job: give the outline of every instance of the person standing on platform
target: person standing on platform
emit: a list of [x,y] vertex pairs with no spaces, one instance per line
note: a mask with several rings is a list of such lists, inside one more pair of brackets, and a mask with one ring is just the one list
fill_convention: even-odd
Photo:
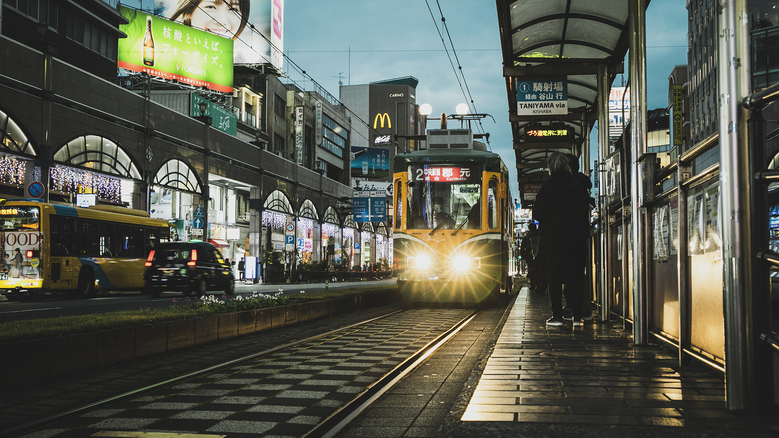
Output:
[[[579,157],[572,154],[566,154],[571,172],[575,181],[582,185],[588,195],[588,201],[591,209],[595,207],[595,200],[589,194],[592,187],[592,181],[586,175],[579,171]],[[591,306],[590,295],[584,292],[589,289],[584,285],[587,284],[586,271],[586,258],[585,261],[585,278],[584,282],[581,286],[582,290],[582,318],[586,321],[592,319],[590,306]],[[573,318],[570,303],[572,298],[570,296],[570,288],[565,288],[564,292],[566,300],[566,305],[563,318],[570,321]],[[587,219],[588,225],[587,236],[589,236],[589,209]],[[580,287],[577,285],[572,285],[572,287]]]
[[535,292],[538,287],[538,280],[536,270],[535,254],[537,251],[533,244],[535,239],[537,245],[537,228],[534,222],[530,222],[528,231],[523,238],[520,248],[520,253],[527,266],[527,276],[530,286],[531,292]]
[[538,258],[541,281],[547,282],[553,316],[546,321],[547,326],[563,326],[562,290],[564,285],[570,287],[571,303],[569,303],[573,313],[573,326],[582,326],[581,304],[587,249],[586,245],[588,229],[587,215],[588,211],[588,197],[584,188],[574,180],[567,157],[560,153],[553,153],[547,160],[550,178],[539,190],[533,208],[532,217],[539,222],[539,247]]

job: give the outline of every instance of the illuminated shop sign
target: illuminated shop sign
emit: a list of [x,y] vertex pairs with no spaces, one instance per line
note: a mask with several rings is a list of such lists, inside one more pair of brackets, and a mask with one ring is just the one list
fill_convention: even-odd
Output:
[[431,167],[426,166],[422,167],[417,167],[413,169],[414,174],[413,176],[415,181],[434,182],[472,182],[473,180],[471,168],[467,167]]
[[120,30],[127,34],[127,38],[119,39],[118,54],[118,66],[133,71],[144,73],[161,78],[227,93],[233,91],[233,40],[131,9],[120,5],[120,13],[129,20],[129,24],[120,26]]
[[386,113],[379,113],[375,116],[373,124],[373,129],[377,129],[379,127],[384,128],[386,122],[386,127],[390,129],[392,128],[391,120],[389,114],[385,112]]
[[391,135],[379,135],[375,137],[374,144],[377,145],[386,145],[390,144],[391,140]]

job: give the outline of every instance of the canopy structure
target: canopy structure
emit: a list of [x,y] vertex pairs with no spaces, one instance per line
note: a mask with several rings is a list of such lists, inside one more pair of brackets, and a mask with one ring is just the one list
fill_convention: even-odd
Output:
[[[608,84],[612,83],[615,75],[622,72],[624,59],[628,49],[629,0],[497,0],[497,7],[510,118],[518,174],[519,190],[523,206],[531,206],[535,189],[548,178],[545,161],[547,156],[555,151],[583,154],[585,159],[582,171],[589,173],[589,150],[583,147],[599,115],[599,108],[605,107],[598,99],[598,73],[608,75]],[[566,108],[560,107],[559,102],[564,102]]]

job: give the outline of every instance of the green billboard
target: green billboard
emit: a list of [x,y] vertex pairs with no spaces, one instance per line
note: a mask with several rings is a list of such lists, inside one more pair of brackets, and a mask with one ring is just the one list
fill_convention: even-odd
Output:
[[213,90],[228,93],[233,91],[233,40],[119,5],[121,14],[130,22],[119,29],[127,34],[127,38],[119,39],[118,56],[118,66],[130,70]]
[[[212,126],[217,129],[234,136],[237,136],[237,116],[233,113],[209,100],[202,97],[191,91],[190,96],[190,116],[194,117],[201,116],[207,116],[212,118]],[[201,101],[206,103],[206,111],[202,114],[199,108]]]

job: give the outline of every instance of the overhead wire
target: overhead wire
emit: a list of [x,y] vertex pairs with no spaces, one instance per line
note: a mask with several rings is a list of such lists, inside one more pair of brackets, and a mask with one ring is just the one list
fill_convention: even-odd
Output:
[[[261,32],[255,28],[253,24],[247,21],[246,27],[264,39],[269,44],[270,48],[278,51],[288,63],[291,66],[316,86],[316,92],[325,94],[327,99],[332,102],[335,102],[351,114],[353,118],[357,120],[366,127],[369,132],[373,130],[368,122],[365,121],[329,92],[309,75],[286,54],[281,50],[266,36]],[[232,29],[227,29],[227,26],[222,25],[232,36],[234,41],[239,41],[245,45],[253,52],[260,56],[264,57],[267,56],[259,52],[249,43],[234,33]],[[217,19],[197,3],[196,7],[207,16],[219,24]],[[231,12],[242,18],[241,12],[232,6],[232,4],[225,2]],[[287,75],[281,75],[292,83],[305,91],[305,87],[301,87],[294,79]],[[364,139],[370,145],[370,140],[357,130],[352,130],[352,134],[356,134]]]
[[[435,0],[440,15],[441,27],[440,29],[437,22],[437,17],[435,16],[428,0],[424,0],[427,6],[437,32],[445,50],[454,74],[464,98],[465,98],[470,111],[474,114],[478,114],[476,107],[461,65],[443,13],[439,0]],[[485,131],[480,119],[476,121],[479,130],[482,135]],[[448,47],[441,30],[442,28],[449,42]],[[487,145],[491,148],[488,137],[486,140]],[[457,65],[456,68],[452,58],[453,55]],[[452,56],[449,52],[449,46],[451,48]]]

